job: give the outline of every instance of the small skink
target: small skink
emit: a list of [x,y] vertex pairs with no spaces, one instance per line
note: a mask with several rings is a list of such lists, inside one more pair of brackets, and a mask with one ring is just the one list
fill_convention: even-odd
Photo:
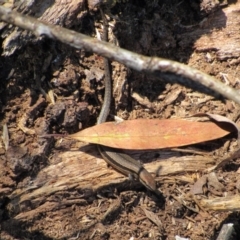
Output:
[[148,189],[154,192],[158,192],[155,181],[150,173],[137,161],[128,155],[124,153],[120,150],[107,147],[98,145],[98,147],[102,156],[107,163],[119,172],[131,178],[131,177],[139,181]]
[[[122,150],[106,147],[107,146],[98,145],[99,152],[107,163],[115,169],[126,176],[130,176],[139,181],[148,189],[154,192],[158,195],[161,195],[157,188],[155,181],[152,175],[137,161],[121,151]],[[108,59],[104,58],[105,79],[104,83],[105,87],[105,92],[103,105],[97,121],[97,125],[98,124],[105,122],[109,113],[110,106],[111,102],[111,77],[109,63]],[[104,25],[103,38],[104,41],[107,41],[108,37],[107,36],[107,25],[105,17],[101,9],[100,9],[102,16]]]

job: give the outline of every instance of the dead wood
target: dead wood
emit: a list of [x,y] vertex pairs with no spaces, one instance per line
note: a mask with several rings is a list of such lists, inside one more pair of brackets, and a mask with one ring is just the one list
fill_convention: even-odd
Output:
[[[51,161],[56,162],[45,168],[40,171],[35,179],[30,182],[26,188],[16,190],[10,196],[13,210],[15,207],[17,212],[21,209],[25,209],[23,207],[26,203],[31,206],[31,210],[16,216],[16,219],[20,218],[26,221],[30,217],[36,216],[31,213],[35,208],[34,212],[40,212],[44,209],[49,211],[55,207],[59,207],[59,203],[47,203],[51,195],[74,189],[81,193],[79,196],[79,203],[83,201],[90,194],[88,193],[96,194],[102,189],[110,189],[114,190],[114,186],[119,188],[121,185],[125,190],[131,186],[131,181],[119,173],[112,169],[108,168],[105,162],[100,156],[95,146],[94,145],[78,144],[82,146],[77,150],[58,152],[53,155]],[[166,152],[162,155],[168,156],[167,158],[145,164],[146,169],[153,174],[160,177],[159,183],[161,186],[161,178],[165,176],[177,175],[179,176],[188,172],[200,172],[211,166],[215,163],[214,159],[210,156],[182,156],[173,157],[177,153]],[[133,157],[139,157],[139,153],[135,153]],[[60,203],[65,205],[65,202]]]

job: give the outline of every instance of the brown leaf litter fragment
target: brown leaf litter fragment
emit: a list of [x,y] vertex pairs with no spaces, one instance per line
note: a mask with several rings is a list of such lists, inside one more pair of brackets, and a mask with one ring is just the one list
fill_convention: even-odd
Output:
[[199,213],[199,209],[198,205],[195,205],[195,207],[193,206],[189,206],[192,205],[194,199],[190,196],[185,195],[187,194],[181,193],[181,195],[180,196],[176,196],[172,195],[173,198],[179,203],[184,206],[188,209],[196,213]]
[[25,111],[25,112],[21,118],[18,123],[18,128],[22,130],[23,132],[27,134],[32,135],[36,134],[35,130],[29,128],[26,126],[30,124],[29,123],[33,125],[34,120],[35,120],[40,113],[40,112],[47,104],[46,99],[41,96],[40,96],[36,103],[32,106],[26,110]]
[[104,213],[101,217],[101,221],[104,221],[113,214],[119,210],[121,206],[121,202],[120,198],[116,198],[118,199],[114,200],[105,213],[105,215]]
[[162,223],[158,216],[154,213],[150,211],[149,212],[146,208],[142,207],[141,208],[144,212],[147,218],[155,224],[160,228],[162,227]]
[[223,184],[220,183],[217,177],[215,172],[211,172],[213,173],[208,174],[207,178],[208,182],[208,186],[210,186],[217,190],[218,191],[223,191],[225,190],[225,186],[224,188]]
[[199,194],[203,194],[203,186],[206,185],[207,181],[207,175],[204,175],[198,179],[194,184],[195,185],[192,185],[190,189],[190,193],[195,195]]
[[234,152],[229,154],[228,156],[221,159],[220,158],[220,162],[219,160],[218,163],[211,167],[207,169],[206,168],[206,172],[210,172],[214,170],[218,169],[225,166],[226,164],[232,160],[240,157],[240,149],[238,149]]
[[34,135],[35,134],[35,130],[31,129],[26,127],[28,119],[28,115],[29,114],[25,113],[24,114],[20,120],[18,124],[18,128],[20,129],[25,133],[30,135]]
[[143,97],[138,94],[139,93],[133,92],[135,93],[132,93],[131,97],[135,99],[138,103],[150,109],[153,109],[154,107],[152,101],[151,103],[147,97]]
[[220,183],[215,173],[213,172],[206,175],[204,175],[197,180],[194,184],[195,185],[192,185],[190,189],[190,193],[195,195],[199,194],[203,194],[204,192],[203,188],[204,188],[205,184],[208,188],[209,189],[210,187],[214,189],[211,190],[212,194],[214,192],[217,196],[225,190],[224,186]]
[[164,105],[166,106],[172,104],[175,100],[176,102],[176,100],[182,92],[182,89],[175,89],[169,93],[164,100]]
[[84,72],[86,76],[86,81],[89,82],[93,81],[95,79],[98,83],[102,78],[103,80],[104,75],[104,71],[94,66],[90,69],[91,70],[85,69]]

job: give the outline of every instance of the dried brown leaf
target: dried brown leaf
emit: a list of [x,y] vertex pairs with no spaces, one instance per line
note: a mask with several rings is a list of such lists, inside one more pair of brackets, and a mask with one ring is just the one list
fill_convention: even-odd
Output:
[[199,143],[220,138],[230,133],[234,129],[229,129],[217,123],[209,121],[207,122],[199,122],[180,119],[167,119],[163,120],[153,119],[136,119],[138,120],[133,120],[121,122],[122,123],[109,122],[94,126],[69,136],[80,141],[94,143],[104,145],[111,147],[125,149],[159,149],[176,147]]

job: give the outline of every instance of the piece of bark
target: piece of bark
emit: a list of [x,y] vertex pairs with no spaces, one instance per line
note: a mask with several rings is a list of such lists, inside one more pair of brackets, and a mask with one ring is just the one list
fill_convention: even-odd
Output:
[[[40,171],[35,179],[29,183],[29,185],[22,189],[15,190],[10,196],[12,209],[16,214],[24,210],[25,211],[16,216],[16,219],[27,220],[31,219],[34,216],[33,211],[39,212],[52,209],[57,206],[59,207],[58,202],[54,204],[47,203],[53,195],[74,189],[79,192],[83,193],[79,201],[83,201],[92,195],[104,188],[109,188],[112,186],[119,187],[122,189],[127,189],[131,183],[128,178],[110,168],[108,168],[105,162],[100,156],[95,145],[88,145],[81,143],[80,149],[75,151],[75,150],[56,153],[51,160],[53,163]],[[184,156],[182,157],[170,157],[166,159],[161,159],[161,161],[154,161],[144,165],[148,171],[155,175],[160,176],[190,172],[201,171],[207,168],[209,165],[214,164],[212,157],[196,156]],[[140,185],[140,183],[135,182],[136,184]]]
[[202,24],[202,26],[197,28],[193,31],[189,31],[184,34],[180,34],[180,44],[184,49],[188,46],[193,44],[193,46],[197,52],[204,52],[211,51],[216,52],[216,56],[217,60],[225,60],[231,58],[239,58],[240,49],[239,32],[239,25],[240,17],[239,13],[240,7],[240,3],[239,1],[235,4],[233,4],[226,8],[220,9],[207,18]]

